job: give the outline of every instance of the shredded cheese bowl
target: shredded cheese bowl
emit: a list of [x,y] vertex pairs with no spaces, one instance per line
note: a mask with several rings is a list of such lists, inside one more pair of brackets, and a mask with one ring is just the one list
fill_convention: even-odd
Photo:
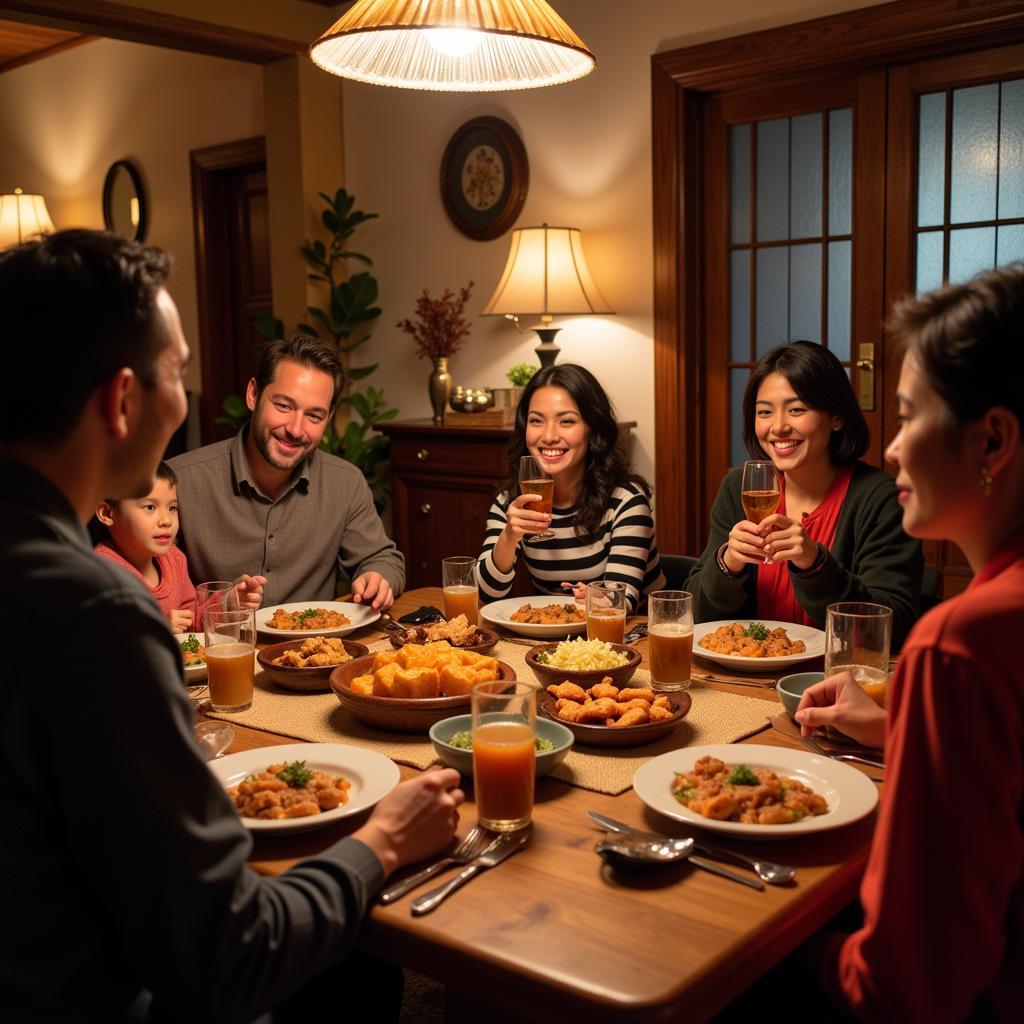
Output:
[[616,686],[622,686],[632,677],[642,660],[638,651],[630,646],[578,639],[542,645],[529,649],[525,659],[538,681],[545,685],[560,683],[564,681],[576,682],[585,687],[609,676]]

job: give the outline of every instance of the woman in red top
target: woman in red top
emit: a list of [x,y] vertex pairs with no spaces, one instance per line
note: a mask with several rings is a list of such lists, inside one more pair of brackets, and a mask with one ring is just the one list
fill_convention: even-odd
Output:
[[898,388],[901,428],[886,454],[898,467],[897,484],[906,530],[916,537],[956,542],[976,574],[967,591],[933,609],[910,633],[890,688],[889,713],[881,712],[845,672],[810,689],[796,714],[805,734],[827,723],[872,746],[884,742],[888,769],[875,836],[861,891],[865,925],[853,935],[826,943],[825,982],[842,1006],[857,1019],[922,1021],[1019,1020],[1024,1000],[1024,664],[1021,653],[1024,608],[1024,265],[1016,265],[903,303],[894,314],[891,331],[908,343]]
[[860,461],[869,444],[869,431],[845,370],[834,354],[813,342],[797,341],[768,352],[754,368],[743,398],[744,439],[753,459],[771,459],[779,473],[783,493],[777,513],[757,524],[747,519],[740,501],[741,469],[732,470],[723,481],[711,512],[711,536],[699,563],[686,584],[694,594],[696,621],[754,617],[824,627],[826,606],[836,601],[869,601],[892,607],[894,643],[899,645],[917,616],[923,561],[919,544],[904,533],[892,476]]

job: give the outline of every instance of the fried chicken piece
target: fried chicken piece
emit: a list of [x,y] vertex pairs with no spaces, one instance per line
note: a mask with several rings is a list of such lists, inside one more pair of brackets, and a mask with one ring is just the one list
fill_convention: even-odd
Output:
[[579,717],[575,720],[581,723],[592,722],[603,723],[609,718],[617,718],[619,705],[609,698],[603,698],[581,706]]
[[639,698],[635,698],[628,701],[618,701],[619,715],[625,714],[628,711],[638,709],[648,713],[652,705],[649,701]]
[[625,727],[635,725],[645,724],[650,720],[648,711],[646,707],[632,707],[619,717],[617,720],[609,719],[607,723],[611,728]]
[[642,699],[653,705],[655,698],[655,692],[650,688],[625,688],[619,691],[618,700],[621,702],[626,702],[635,699]]
[[583,712],[585,705],[579,704],[572,701],[565,701],[562,706],[556,712],[558,718],[564,721],[572,723],[578,723]]
[[672,704],[670,699],[666,694],[658,695],[653,702],[652,707],[659,708],[671,711],[672,709]]
[[585,690],[577,684],[565,681],[556,686],[552,684],[547,687],[547,692],[557,699],[564,698],[576,701],[582,704],[587,700],[587,695]]
[[608,698],[617,700],[620,692],[618,687],[614,686],[611,682],[608,676],[601,682],[590,687],[588,692],[593,699]]
[[649,713],[650,721],[653,722],[662,721],[673,717],[674,711],[669,707],[655,704],[651,706]]
[[300,668],[305,666],[305,660],[302,654],[296,650],[290,650],[284,652],[272,661],[273,664],[279,665],[285,667],[293,667]]

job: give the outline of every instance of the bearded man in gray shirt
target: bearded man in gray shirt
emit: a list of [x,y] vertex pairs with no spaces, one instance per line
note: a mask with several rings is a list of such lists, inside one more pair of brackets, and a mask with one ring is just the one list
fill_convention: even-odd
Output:
[[365,478],[355,466],[317,448],[341,395],[345,374],[336,350],[317,339],[298,335],[290,341],[276,341],[265,346],[255,376],[248,384],[245,398],[253,419],[233,438],[184,454],[170,461],[178,478],[181,525],[179,543],[185,548],[193,580],[234,579],[253,571],[266,579],[262,604],[331,600],[338,594],[340,573],[350,578],[353,600],[386,611],[405,583],[404,558],[384,531]]

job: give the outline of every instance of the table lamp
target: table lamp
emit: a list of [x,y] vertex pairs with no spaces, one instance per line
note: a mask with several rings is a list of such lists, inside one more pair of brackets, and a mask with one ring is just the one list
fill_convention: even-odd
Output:
[[0,194],[0,250],[18,244],[35,235],[54,232],[56,228],[48,212],[43,196],[24,194],[20,188],[16,188],[13,194]]

